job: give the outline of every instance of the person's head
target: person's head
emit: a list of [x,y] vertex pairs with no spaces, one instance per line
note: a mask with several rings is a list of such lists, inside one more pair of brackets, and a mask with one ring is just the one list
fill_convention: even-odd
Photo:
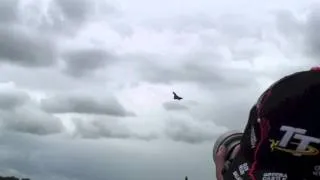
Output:
[[237,176],[241,176],[245,179],[254,179],[258,180],[267,179],[302,179],[320,179],[320,72],[317,68],[309,71],[303,71],[288,75],[276,82],[264,92],[250,111],[249,119],[241,140],[239,152],[234,160],[225,176],[225,179],[233,179]]

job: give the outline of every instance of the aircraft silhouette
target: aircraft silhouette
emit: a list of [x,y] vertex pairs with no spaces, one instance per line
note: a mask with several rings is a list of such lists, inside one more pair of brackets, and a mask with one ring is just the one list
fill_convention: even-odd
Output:
[[183,98],[179,96],[174,92],[173,93],[174,97],[172,98],[175,100],[179,100],[183,99]]

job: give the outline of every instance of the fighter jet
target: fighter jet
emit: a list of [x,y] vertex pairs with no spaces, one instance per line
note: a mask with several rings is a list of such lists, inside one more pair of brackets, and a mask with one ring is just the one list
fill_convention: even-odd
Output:
[[174,97],[172,98],[175,100],[179,100],[183,99],[183,98],[179,96],[174,92],[173,93]]

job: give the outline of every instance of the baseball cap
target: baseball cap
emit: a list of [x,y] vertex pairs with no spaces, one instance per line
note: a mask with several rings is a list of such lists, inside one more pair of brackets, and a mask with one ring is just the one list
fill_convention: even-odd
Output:
[[270,86],[260,97],[255,105],[251,108],[247,124],[242,139],[240,143],[241,147],[237,156],[233,161],[227,174],[227,179],[241,179],[264,180],[290,180],[292,179],[297,180],[320,179],[320,81],[320,73],[319,68],[313,68],[310,70],[297,72],[286,76],[282,78]]

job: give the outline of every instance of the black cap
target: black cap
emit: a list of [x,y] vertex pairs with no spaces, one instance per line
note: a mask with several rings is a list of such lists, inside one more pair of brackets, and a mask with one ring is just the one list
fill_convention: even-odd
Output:
[[276,82],[265,91],[250,111],[248,122],[242,138],[240,151],[227,174],[227,179],[235,179],[238,175],[244,179],[254,179],[258,180],[267,179],[284,179],[288,180],[295,179],[320,179],[320,81],[320,71],[314,68],[309,71],[303,71],[288,75]]

